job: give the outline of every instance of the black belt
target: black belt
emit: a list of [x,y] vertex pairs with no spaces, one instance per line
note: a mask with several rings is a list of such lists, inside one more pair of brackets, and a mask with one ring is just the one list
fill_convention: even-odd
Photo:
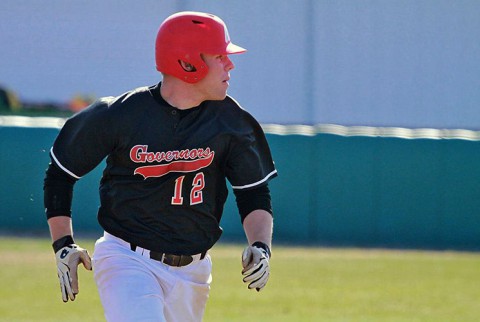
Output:
[[[163,253],[159,252],[151,251],[149,253],[150,258],[161,262],[167,265],[177,267],[186,266],[194,261],[194,257],[189,255],[176,255]],[[202,260],[205,258],[207,252],[202,252],[199,259]],[[137,247],[136,245],[130,244],[131,250],[135,252]]]

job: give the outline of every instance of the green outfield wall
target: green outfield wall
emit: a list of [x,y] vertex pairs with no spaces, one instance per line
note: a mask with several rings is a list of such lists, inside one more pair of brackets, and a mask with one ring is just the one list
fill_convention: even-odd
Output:
[[[475,131],[422,129],[416,130],[388,128],[348,127],[327,125],[321,126],[296,126],[264,125],[279,174],[270,184],[275,212],[275,241],[279,242],[339,246],[384,247],[480,250],[480,133]],[[43,208],[43,176],[49,160],[49,149],[64,120],[49,118],[36,118],[6,117],[0,119],[0,231],[14,234],[35,233],[48,234]],[[76,183],[73,205],[74,227],[78,233],[102,233],[95,219],[98,205],[98,186],[103,164]],[[225,240],[243,238],[243,233],[232,194],[229,195],[221,225]]]

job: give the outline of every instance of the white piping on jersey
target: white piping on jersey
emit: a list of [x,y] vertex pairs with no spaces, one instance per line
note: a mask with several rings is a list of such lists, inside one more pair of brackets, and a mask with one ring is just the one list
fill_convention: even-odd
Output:
[[275,170],[270,173],[264,178],[261,180],[251,184],[240,186],[232,186],[233,189],[245,189],[253,187],[262,183],[266,181],[272,176],[277,173],[277,170]]
[[61,164],[56,157],[53,151],[53,146],[50,150],[51,155],[57,165],[65,172],[71,176],[77,179],[80,179],[81,177],[76,175],[72,172],[70,171]]

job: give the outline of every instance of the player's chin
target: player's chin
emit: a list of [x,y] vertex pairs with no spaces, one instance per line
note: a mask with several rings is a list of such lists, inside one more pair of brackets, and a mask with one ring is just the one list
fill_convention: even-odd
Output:
[[217,92],[213,95],[212,96],[211,100],[223,100],[225,99],[227,95],[227,91],[225,90],[223,91],[219,91]]

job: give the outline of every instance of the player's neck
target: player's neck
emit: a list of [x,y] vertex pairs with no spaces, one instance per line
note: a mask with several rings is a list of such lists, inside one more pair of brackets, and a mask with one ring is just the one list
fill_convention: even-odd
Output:
[[195,107],[199,105],[204,101],[201,97],[197,95],[192,85],[181,81],[174,78],[168,78],[164,77],[160,89],[160,94],[165,101],[172,106],[179,109],[187,109]]

